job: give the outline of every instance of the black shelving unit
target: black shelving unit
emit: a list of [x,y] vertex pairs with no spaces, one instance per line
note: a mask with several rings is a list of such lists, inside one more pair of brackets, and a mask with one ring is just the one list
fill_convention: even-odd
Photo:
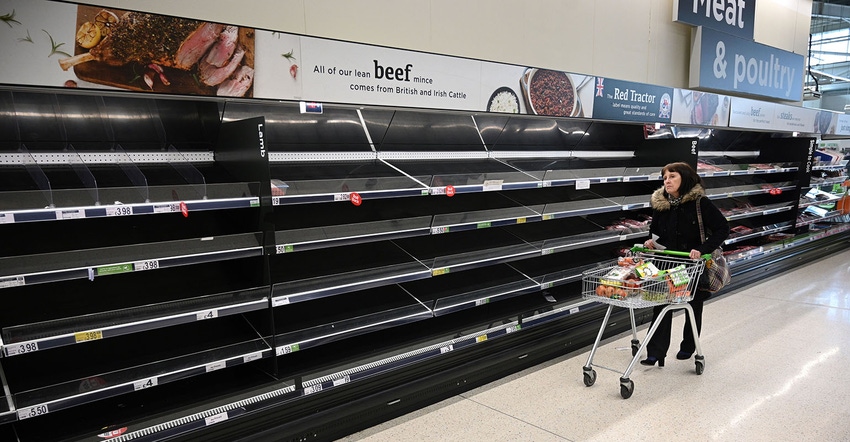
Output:
[[[753,246],[731,257],[736,278],[779,268],[783,259],[846,245],[847,232],[786,243],[777,254],[765,252],[776,234],[800,233],[794,222],[809,175],[808,139],[733,131],[646,137],[642,125],[536,116],[325,105],[322,114],[301,114],[298,103],[180,98],[3,89],[0,94],[6,138],[0,141],[0,230],[8,240],[0,258],[0,289],[8,300],[0,313],[4,397],[0,399],[0,431],[14,431],[21,440],[101,440],[106,432],[116,440],[228,440],[269,427],[282,439],[329,439],[592,343],[605,308],[580,296],[581,275],[648,236],[649,196],[661,185],[660,168],[669,161],[708,162],[713,168],[701,168],[710,198],[726,210],[731,223],[751,230],[728,239],[726,247]],[[638,323],[649,321],[650,311],[640,311]],[[605,332],[610,335],[626,330],[621,324]]]

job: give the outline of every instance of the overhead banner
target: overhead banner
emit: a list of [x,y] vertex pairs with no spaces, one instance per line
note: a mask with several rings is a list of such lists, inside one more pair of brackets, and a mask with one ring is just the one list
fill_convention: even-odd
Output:
[[671,123],[678,124],[718,127],[726,127],[728,123],[730,107],[730,97],[713,93],[676,88],[673,95],[673,107]]
[[[5,57],[0,66],[0,84],[118,90],[176,95],[206,95],[324,103],[368,104],[635,122],[725,127],[730,113],[728,96],[539,68],[491,62],[317,38],[183,18],[47,0],[1,0],[0,11],[6,26],[0,26],[0,52]],[[700,88],[748,93],[760,92],[782,98],[800,98],[802,58],[793,54],[791,62],[782,50],[754,55],[739,63],[738,59],[750,46],[738,47],[732,36],[701,28],[699,40],[713,51],[705,65],[716,79],[707,78]],[[793,111],[784,125],[766,124],[765,129],[810,131],[799,127],[815,124],[805,111]],[[764,123],[756,121],[740,127],[762,127]],[[321,105],[304,107],[319,112]]]
[[834,135],[845,135],[850,136],[850,115],[844,114],[837,114],[836,118],[835,130]]
[[839,114],[826,110],[813,109],[733,97],[732,102],[729,126],[735,128],[754,129],[784,132],[799,132],[805,134],[824,134],[835,133]]
[[714,29],[747,40],[753,40],[756,3],[756,0],[727,0],[723,1],[705,0],[674,0],[673,21],[698,26]]
[[704,27],[699,27],[693,33],[691,54],[689,87],[741,94],[755,95],[790,101],[800,101],[802,97],[804,66],[804,56],[739,38]]
[[668,123],[671,121],[673,88],[623,81],[610,78],[596,77],[596,82],[594,86],[594,118],[611,120],[628,121]]

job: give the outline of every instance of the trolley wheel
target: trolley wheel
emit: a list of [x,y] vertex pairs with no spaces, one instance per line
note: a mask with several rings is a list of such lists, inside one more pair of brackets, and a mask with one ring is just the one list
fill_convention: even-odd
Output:
[[632,380],[625,378],[621,378],[620,383],[620,392],[623,399],[627,399],[631,397],[634,391],[634,383]]
[[632,340],[631,343],[632,356],[638,355],[637,354],[640,347],[640,341],[638,340]]
[[592,386],[595,383],[597,375],[595,371],[596,370],[585,368],[584,372],[583,373],[583,378],[584,384],[588,387]]
[[695,363],[695,370],[697,375],[702,375],[704,371],[705,367],[704,361],[698,360]]

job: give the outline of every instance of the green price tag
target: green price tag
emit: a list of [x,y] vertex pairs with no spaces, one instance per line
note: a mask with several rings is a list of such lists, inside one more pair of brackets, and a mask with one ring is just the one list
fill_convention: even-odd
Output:
[[119,265],[105,266],[96,268],[97,275],[100,276],[116,274],[124,273],[133,271],[133,264],[121,264]]

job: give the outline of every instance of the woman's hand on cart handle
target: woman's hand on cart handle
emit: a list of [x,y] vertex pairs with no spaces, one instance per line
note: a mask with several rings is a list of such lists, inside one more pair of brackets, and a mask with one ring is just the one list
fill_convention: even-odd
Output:
[[693,249],[692,249],[689,254],[689,257],[694,260],[699,259],[703,256],[702,255],[699,250]]
[[653,239],[650,238],[644,242],[644,247],[651,250],[652,249],[654,249],[654,243]]

